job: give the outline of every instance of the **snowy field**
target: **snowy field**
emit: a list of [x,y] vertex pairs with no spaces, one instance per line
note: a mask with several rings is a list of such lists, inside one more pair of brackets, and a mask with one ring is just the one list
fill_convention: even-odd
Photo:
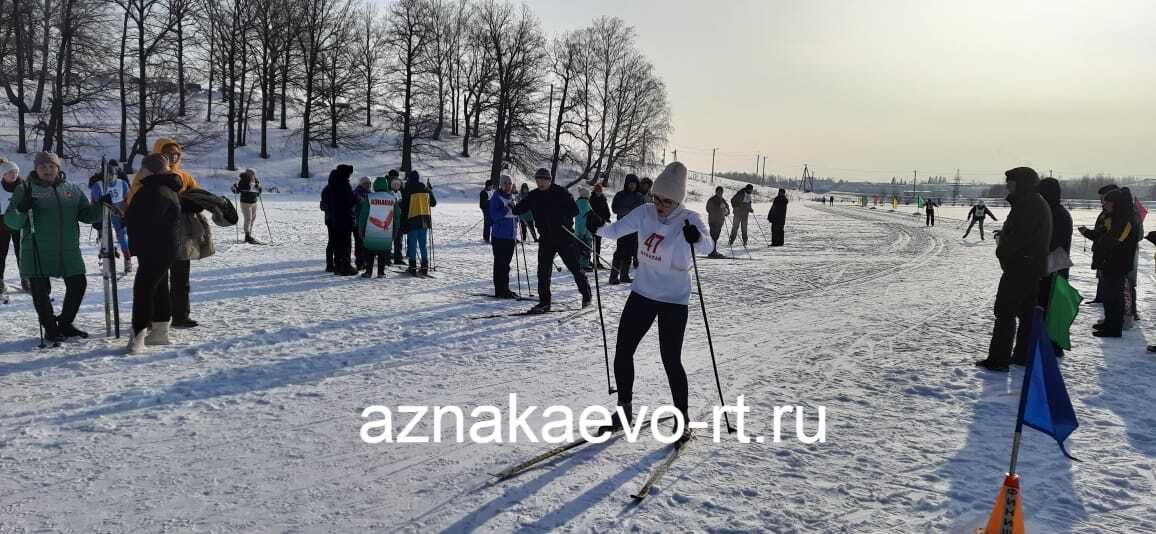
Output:
[[[0,532],[116,532],[581,531],[964,532],[987,515],[1006,471],[1022,369],[1007,375],[979,372],[971,363],[986,354],[997,275],[993,241],[961,240],[957,222],[945,220],[931,231],[909,214],[796,201],[789,211],[786,248],[768,249],[754,224],[750,260],[700,260],[702,281],[725,394],[746,396],[751,434],[769,434],[774,405],[805,405],[811,434],[817,406],[826,407],[826,444],[694,441],[647,500],[635,506],[629,497],[666,450],[654,441],[595,444],[509,481],[491,485],[489,474],[545,448],[544,444],[365,444],[358,437],[367,405],[499,405],[517,392],[520,404],[609,405],[597,313],[560,325],[559,315],[473,320],[466,317],[523,309],[532,303],[481,300],[468,294],[491,291],[489,247],[481,243],[474,197],[436,207],[436,279],[421,280],[390,273],[386,279],[339,278],[323,273],[324,228],[314,197],[265,197],[275,245],[237,245],[233,229],[216,229],[218,255],[193,264],[192,297],[197,329],[174,331],[176,345],[140,356],[122,356],[123,340],[92,339],[38,352],[31,301],[21,293],[0,314]],[[1146,329],[1154,310],[1151,246],[1141,252],[1141,322],[1121,339],[1098,340],[1089,334],[1100,309],[1086,305],[1073,328],[1075,347],[1061,363],[1081,424],[1068,444],[1082,464],[1065,460],[1050,437],[1027,429],[1021,457],[1024,499],[1033,532],[1156,532],[1156,358],[1144,352]],[[693,297],[683,361],[690,377],[692,415],[701,419],[718,402],[697,297]],[[658,405],[670,400],[653,330],[636,356],[636,404]],[[104,331],[99,279],[93,261],[79,326],[97,334]],[[601,286],[611,344],[628,288]],[[1074,285],[1090,297],[1095,283],[1076,239]],[[579,297],[571,279],[556,275],[555,306],[577,306]],[[132,276],[121,282],[121,306],[128,324]],[[1095,218],[1091,211],[1075,213],[1078,224]],[[526,246],[533,273],[535,247]],[[429,436],[428,418],[416,432]]]

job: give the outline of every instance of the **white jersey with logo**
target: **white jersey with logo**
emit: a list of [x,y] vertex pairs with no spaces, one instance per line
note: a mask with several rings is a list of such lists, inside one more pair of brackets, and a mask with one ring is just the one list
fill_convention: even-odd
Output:
[[686,305],[689,301],[691,290],[690,270],[692,266],[691,247],[683,235],[683,225],[687,220],[699,230],[701,237],[695,247],[701,254],[709,254],[714,248],[708,231],[700,216],[696,213],[679,206],[663,221],[659,219],[655,205],[647,204],[633,210],[625,217],[601,228],[596,234],[606,239],[615,239],[637,233],[639,266],[635,273],[632,290],[649,299],[666,303]]

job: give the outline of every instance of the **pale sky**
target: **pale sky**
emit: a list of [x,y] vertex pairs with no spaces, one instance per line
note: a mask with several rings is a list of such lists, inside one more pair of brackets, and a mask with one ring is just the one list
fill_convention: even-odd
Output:
[[903,176],[952,175],[958,167],[965,181],[1002,181],[1002,170],[1024,164],[1067,177],[1096,172],[1156,177],[1156,1],[993,0],[925,1],[877,0],[718,1],[663,0],[533,0],[528,3],[541,20],[548,36],[586,25],[598,15],[618,16],[636,29],[639,43],[667,84],[675,131],[669,144],[692,169],[710,171],[711,147],[719,148],[717,170],[755,170],[755,153],[767,154],[767,172],[796,175],[807,162],[823,176],[834,175],[852,179]]

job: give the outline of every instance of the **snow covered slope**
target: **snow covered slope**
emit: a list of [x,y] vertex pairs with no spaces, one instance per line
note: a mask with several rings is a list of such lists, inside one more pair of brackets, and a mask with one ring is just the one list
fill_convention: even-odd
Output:
[[[358,437],[367,405],[504,405],[513,391],[524,404],[609,405],[597,313],[559,324],[558,315],[471,320],[466,317],[523,309],[530,303],[495,302],[468,295],[489,291],[490,250],[480,240],[473,197],[436,207],[435,280],[338,278],[322,272],[325,231],[313,196],[267,195],[274,246],[235,245],[233,229],[216,229],[218,255],[192,265],[193,315],[203,326],[173,333],[177,345],[130,357],[121,354],[122,342],[98,338],[48,351],[34,350],[36,327],[27,295],[0,312],[0,531],[151,532],[542,531],[656,531],[891,532],[966,531],[991,508],[1008,459],[1021,371],[1001,376],[977,371],[971,361],[986,353],[997,273],[992,240],[961,242],[954,224],[928,230],[914,217],[846,206],[827,207],[800,201],[790,205],[786,248],[767,249],[753,222],[751,260],[703,260],[699,262],[723,388],[730,399],[741,393],[751,407],[750,432],[767,435],[775,405],[806,406],[812,434],[816,406],[826,406],[827,436],[823,444],[694,441],[645,503],[633,506],[629,497],[665,450],[651,440],[594,445],[498,485],[487,475],[545,448],[544,444],[365,444]],[[1085,307],[1074,328],[1075,349],[1061,363],[1082,425],[1069,444],[1081,463],[1064,460],[1049,437],[1027,430],[1021,458],[1025,505],[1036,532],[1150,532],[1156,530],[1156,416],[1156,359],[1144,353],[1145,323],[1116,340],[1097,340],[1088,335],[1099,308]],[[717,400],[701,315],[694,300],[683,354],[691,385],[691,412],[700,418]],[[637,355],[636,403],[653,405],[670,402],[653,330]],[[99,278],[90,275],[89,293],[77,324],[97,335],[103,328]],[[628,288],[602,286],[611,344]],[[1151,317],[1153,264],[1146,244],[1141,257],[1141,314]],[[554,276],[556,306],[577,306],[578,295],[567,275]],[[1086,296],[1093,293],[1087,255],[1077,253],[1073,281]],[[121,283],[121,309],[131,307],[131,276]],[[535,247],[526,245],[532,274]],[[431,435],[428,419],[415,432]]]

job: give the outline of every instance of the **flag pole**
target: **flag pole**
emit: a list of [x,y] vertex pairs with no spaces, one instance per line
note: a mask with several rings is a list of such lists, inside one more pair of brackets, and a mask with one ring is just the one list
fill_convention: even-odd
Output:
[[[1029,389],[1035,358],[1029,357],[1026,365],[1022,384],[1012,448],[1008,475],[1012,476],[1016,475],[1017,460],[1022,437],[1022,431]],[[1043,314],[1043,308],[1035,305],[1033,313],[1033,329],[1037,322],[1035,318],[1042,318]],[[1033,332],[1032,338],[1032,347],[1030,351],[1034,352],[1035,346],[1038,342],[1038,337],[1041,333],[1037,332]]]

